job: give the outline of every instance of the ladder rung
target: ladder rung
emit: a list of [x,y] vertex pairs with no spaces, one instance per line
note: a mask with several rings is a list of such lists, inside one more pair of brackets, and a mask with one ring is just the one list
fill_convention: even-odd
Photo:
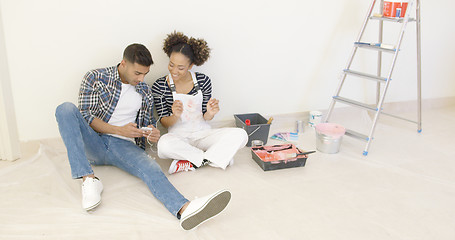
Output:
[[366,135],[356,132],[352,130],[346,129],[346,131],[345,135],[359,139],[364,141],[367,142],[369,141],[369,137]]
[[365,78],[372,80],[374,80],[380,82],[386,82],[387,80],[387,78],[375,76],[375,75],[363,73],[347,69],[346,69],[343,71],[347,74],[353,75]]
[[340,102],[351,105],[357,107],[363,108],[372,111],[377,111],[377,108],[373,107],[370,105],[356,101],[349,99],[338,96],[334,96],[333,99]]
[[[381,17],[371,16],[370,19],[375,20],[380,20],[384,21],[395,22],[401,23],[406,19],[402,18],[397,18]],[[409,18],[408,22],[414,22],[417,21],[413,18]]]
[[361,48],[365,48],[379,51],[386,52],[395,53],[396,51],[396,49],[395,48],[391,48],[381,47],[381,43],[380,45],[379,43],[373,44],[362,42],[355,42],[354,45]]

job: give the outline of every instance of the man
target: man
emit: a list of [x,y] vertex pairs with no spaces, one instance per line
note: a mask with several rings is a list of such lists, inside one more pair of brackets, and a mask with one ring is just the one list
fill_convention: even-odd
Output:
[[67,149],[73,179],[82,179],[82,207],[89,212],[100,204],[103,187],[101,182],[94,174],[91,165],[112,165],[124,170],[142,179],[147,185],[155,197],[175,216],[180,219],[180,225],[186,230],[191,229],[220,213],[227,206],[232,194],[226,190],[222,190],[208,196],[194,200],[190,202],[177,191],[161,170],[160,166],[144,151],[146,141],[157,142],[160,136],[160,131],[155,127],[156,122],[153,116],[153,100],[151,88],[144,82],[144,78],[153,63],[152,56],[146,47],[140,44],[131,44],[124,50],[123,59],[118,65],[89,71],[84,77],[80,88],[78,109],[73,103],[63,103],[56,108],[56,117],[60,133]]

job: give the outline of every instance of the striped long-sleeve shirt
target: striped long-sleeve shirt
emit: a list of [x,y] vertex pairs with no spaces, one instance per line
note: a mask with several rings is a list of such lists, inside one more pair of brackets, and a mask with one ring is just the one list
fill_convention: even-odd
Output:
[[[153,97],[157,112],[158,118],[170,116],[172,113],[172,109],[173,99],[172,92],[169,85],[166,80],[166,75],[156,80],[152,87]],[[204,114],[207,109],[207,102],[210,100],[212,92],[212,87],[210,78],[203,73],[195,72],[195,75],[198,83],[203,95],[203,103],[202,108]],[[195,95],[198,93],[194,87],[187,95]]]

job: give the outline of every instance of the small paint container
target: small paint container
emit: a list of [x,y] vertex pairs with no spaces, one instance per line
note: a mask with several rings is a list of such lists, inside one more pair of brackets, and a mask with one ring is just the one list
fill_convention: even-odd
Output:
[[263,146],[263,141],[259,140],[252,140],[251,143],[251,147],[259,147]]
[[297,120],[296,123],[296,131],[299,135],[300,134],[304,132],[304,124],[302,120]]
[[310,111],[309,116],[309,125],[312,127],[316,126],[317,124],[321,123],[322,119],[322,112],[318,111]]
[[401,17],[401,8],[396,8],[395,12],[396,10],[396,16],[394,17],[399,18]]

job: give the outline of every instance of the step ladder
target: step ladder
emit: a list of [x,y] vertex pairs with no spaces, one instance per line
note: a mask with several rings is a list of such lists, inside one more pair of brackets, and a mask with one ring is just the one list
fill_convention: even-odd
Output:
[[[409,0],[406,13],[403,18],[395,18],[383,17],[383,11],[384,1],[371,0],[372,1],[360,32],[355,42],[347,64],[342,73],[342,76],[337,89],[333,97],[328,111],[322,122],[329,122],[331,116],[336,103],[340,103],[367,110],[373,112],[374,116],[371,128],[367,134],[360,133],[349,129],[346,130],[346,135],[352,137],[365,141],[366,145],[362,155],[367,156],[373,137],[379,116],[382,114],[417,124],[417,130],[420,134],[422,130],[421,125],[421,40],[420,17],[420,0]],[[409,22],[415,22],[416,26],[417,54],[417,121],[411,120],[382,111],[386,94],[392,79],[392,75],[401,46],[406,27]],[[370,104],[364,103],[340,96],[341,89],[348,76],[354,76],[377,82],[376,100],[376,104]],[[351,66],[358,49],[364,49],[377,51],[378,55],[377,66],[377,74],[375,75],[352,70]],[[395,45],[383,44],[383,33],[384,27],[383,25],[385,21],[402,24],[398,39]],[[379,21],[379,26],[378,43],[363,42],[362,38],[370,21]],[[386,76],[381,76],[382,72],[382,54],[393,54],[391,64]],[[381,4],[377,8],[380,14],[374,14],[373,11],[377,3]],[[415,18],[411,18],[411,12],[415,8]]]

